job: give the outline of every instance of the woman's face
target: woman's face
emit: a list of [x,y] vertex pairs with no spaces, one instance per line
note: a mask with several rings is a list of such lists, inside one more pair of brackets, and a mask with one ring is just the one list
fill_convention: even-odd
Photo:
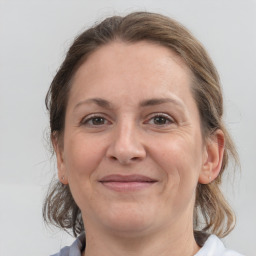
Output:
[[75,75],[69,97],[66,114],[63,142],[57,150],[59,177],[65,176],[63,183],[69,183],[72,194],[82,213],[86,229],[110,230],[120,232],[149,232],[160,228],[192,222],[196,186],[203,173],[207,159],[207,153],[201,136],[199,113],[191,92],[191,74],[183,61],[167,48],[147,42],[129,44],[121,42],[112,42],[93,53],[86,62],[82,64]]

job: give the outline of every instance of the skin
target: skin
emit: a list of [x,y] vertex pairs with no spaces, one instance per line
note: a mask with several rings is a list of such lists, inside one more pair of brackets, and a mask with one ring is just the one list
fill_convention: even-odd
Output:
[[[53,140],[57,157],[59,178],[62,183],[69,184],[73,197],[81,210],[86,232],[86,256],[109,255],[194,255],[199,249],[193,235],[193,213],[196,189],[198,182],[206,184],[215,179],[219,173],[223,154],[223,133],[219,130],[210,138],[203,138],[200,123],[199,112],[191,92],[191,72],[182,60],[167,48],[147,42],[142,42],[130,44],[116,41],[102,47],[92,54],[80,67],[75,75],[70,93],[67,107],[63,140],[60,144]],[[152,178],[155,182],[140,189],[122,189],[117,191],[103,185],[102,178],[111,174],[126,175],[142,175]]]

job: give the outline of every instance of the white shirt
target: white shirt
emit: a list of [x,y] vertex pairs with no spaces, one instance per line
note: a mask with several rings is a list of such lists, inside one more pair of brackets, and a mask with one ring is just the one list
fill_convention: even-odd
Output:
[[[211,235],[206,241],[204,245],[194,256],[243,256],[243,255],[231,250],[225,248],[225,247],[222,242],[217,236],[213,235]],[[81,251],[85,246],[85,235],[83,232],[75,241],[71,246],[62,248],[60,252],[56,254],[52,255],[53,256],[81,256]]]
[[204,245],[195,255],[196,256],[244,256],[232,250],[226,249],[224,245],[220,239],[216,236],[215,235],[211,235],[206,241]]

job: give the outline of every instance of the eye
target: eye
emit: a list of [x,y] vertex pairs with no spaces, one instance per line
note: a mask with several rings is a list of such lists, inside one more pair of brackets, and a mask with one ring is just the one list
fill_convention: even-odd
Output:
[[148,119],[147,123],[157,126],[164,126],[174,123],[173,119],[168,115],[166,114],[160,113],[155,114],[152,118]]
[[82,120],[81,124],[83,125],[92,126],[90,127],[98,126],[102,126],[110,123],[107,119],[99,115],[95,115],[91,116],[91,115],[86,117]]

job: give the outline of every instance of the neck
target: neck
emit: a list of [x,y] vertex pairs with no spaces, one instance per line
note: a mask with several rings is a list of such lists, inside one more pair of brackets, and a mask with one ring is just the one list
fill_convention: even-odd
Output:
[[95,229],[92,233],[87,228],[86,237],[86,250],[83,256],[101,256],[103,251],[105,256],[136,256],[134,255],[147,256],[155,255],[162,256],[168,256],[172,255],[179,256],[193,256],[200,249],[196,242],[194,238],[193,231],[193,227],[187,225],[184,229],[180,229],[181,225],[177,224],[178,230],[174,227],[167,227],[163,228],[157,232],[152,233],[146,233],[134,236],[121,235],[113,232],[108,232],[106,233],[102,231],[97,233]]

